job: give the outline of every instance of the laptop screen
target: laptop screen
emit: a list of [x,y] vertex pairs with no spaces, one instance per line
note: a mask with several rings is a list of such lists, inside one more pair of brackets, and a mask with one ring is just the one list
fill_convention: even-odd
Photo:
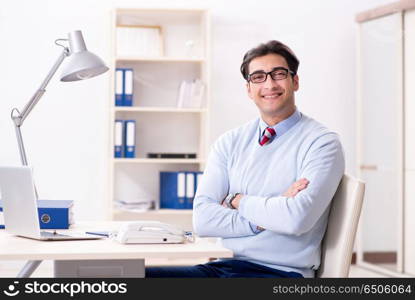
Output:
[[19,166],[17,167],[0,167],[0,192],[2,196],[4,221],[5,227],[7,232],[17,235],[36,238],[40,236],[40,227],[38,217],[36,199],[31,168],[26,166]]

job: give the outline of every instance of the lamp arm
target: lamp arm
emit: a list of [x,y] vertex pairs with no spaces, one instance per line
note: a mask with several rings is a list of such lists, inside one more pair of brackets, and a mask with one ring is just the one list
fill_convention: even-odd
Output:
[[64,49],[53,66],[40,86],[30,100],[23,109],[21,113],[20,114],[20,123],[18,124],[22,125],[25,119],[46,91],[45,89],[51,79],[56,72],[59,67],[62,63],[65,58],[69,55],[69,50],[66,46]]
[[40,86],[30,100],[25,106],[21,113],[18,109],[14,108],[11,113],[11,118],[14,124],[16,133],[21,161],[23,165],[28,165],[22,136],[20,128],[26,118],[38,102],[45,92],[45,89],[51,79],[63,61],[69,54],[69,49],[65,46],[64,49],[53,66]]

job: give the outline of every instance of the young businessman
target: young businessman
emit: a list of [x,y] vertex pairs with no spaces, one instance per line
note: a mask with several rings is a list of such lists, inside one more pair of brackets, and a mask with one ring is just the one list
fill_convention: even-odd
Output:
[[241,67],[242,76],[246,79],[247,93],[259,109],[260,117],[240,127],[223,134],[213,145],[202,180],[198,188],[194,202],[193,222],[196,233],[200,236],[220,237],[222,245],[234,251],[234,258],[221,260],[189,267],[146,268],[146,277],[313,277],[320,264],[320,245],[326,228],[330,202],[344,172],[344,156],[338,136],[316,121],[299,112],[295,105],[295,93],[299,87],[299,78],[297,74],[299,62],[293,52],[285,45],[277,41],[271,41],[250,50],[245,54]]

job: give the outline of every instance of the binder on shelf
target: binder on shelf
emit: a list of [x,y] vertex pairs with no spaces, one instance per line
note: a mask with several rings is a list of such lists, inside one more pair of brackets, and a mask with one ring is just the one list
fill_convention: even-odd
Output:
[[0,229],[4,229],[5,228],[4,225],[4,219],[3,214],[2,207],[0,207]]
[[135,158],[135,136],[136,124],[135,120],[126,120],[125,123],[125,146],[124,157],[129,158]]
[[188,209],[192,209],[193,207],[193,202],[195,194],[195,173],[193,172],[186,172],[186,193],[185,208]]
[[123,105],[126,106],[132,106],[133,104],[133,69],[124,69],[124,94]]
[[[72,209],[73,205],[73,200],[38,200],[37,203],[40,228],[43,229],[68,229],[71,224],[73,224],[73,213]],[[0,212],[2,215],[2,203],[0,199]],[[4,229],[4,223],[1,224]]]
[[203,176],[203,172],[195,172],[196,176],[195,174],[196,177],[195,180],[196,178],[195,183],[195,194],[197,191],[197,189],[201,181]]
[[121,120],[115,120],[115,124],[114,141],[114,156],[115,158],[119,158],[123,157],[123,131],[124,122]]
[[160,208],[179,209],[184,209],[186,205],[186,172],[160,172]]
[[185,172],[178,172],[177,177],[178,184],[177,191],[177,197],[178,203],[177,208],[182,209],[186,208],[186,176]]
[[124,74],[123,69],[117,68],[115,72],[115,105],[118,106],[122,106],[123,104],[123,94],[124,78],[123,80]]
[[194,195],[192,200],[191,201],[191,206],[188,207],[191,209],[193,208],[193,203],[194,197],[196,194],[199,184],[201,181],[203,174],[203,172],[193,172],[194,176]]

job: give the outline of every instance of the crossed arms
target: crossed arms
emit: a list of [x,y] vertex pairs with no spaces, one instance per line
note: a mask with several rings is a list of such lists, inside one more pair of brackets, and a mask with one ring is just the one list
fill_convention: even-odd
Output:
[[194,204],[193,222],[195,230],[199,236],[232,237],[240,237],[258,234],[264,229],[284,234],[300,235],[312,229],[329,205],[344,172],[344,158],[340,143],[333,135],[327,134],[317,139],[307,151],[298,175],[300,179],[294,182],[282,195],[273,197],[265,197],[258,195],[239,195],[231,202],[235,209],[226,208],[222,203],[229,191],[229,178],[227,168],[227,152],[221,144],[216,144],[211,153],[202,182],[198,189]]

